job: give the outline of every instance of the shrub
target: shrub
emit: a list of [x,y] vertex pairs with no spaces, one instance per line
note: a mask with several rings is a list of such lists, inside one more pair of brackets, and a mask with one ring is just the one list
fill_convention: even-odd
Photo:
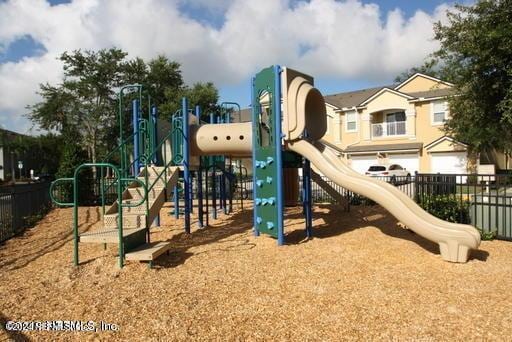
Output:
[[361,195],[355,193],[351,193],[351,194],[347,196],[349,200],[350,205],[354,205],[355,206],[359,205],[368,206],[372,206],[376,204],[377,203]]
[[460,223],[464,223],[466,224],[470,222],[469,208],[470,204],[468,200],[463,200],[455,196],[443,195],[423,195],[418,198],[418,203],[422,208],[438,218],[451,222]]
[[481,235],[481,239],[485,241],[495,240],[497,233],[497,231],[483,231],[482,229],[478,228],[477,229]]

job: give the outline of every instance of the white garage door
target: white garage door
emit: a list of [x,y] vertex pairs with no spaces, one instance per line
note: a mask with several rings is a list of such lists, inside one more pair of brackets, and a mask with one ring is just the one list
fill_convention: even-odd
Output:
[[431,173],[438,173],[459,174],[467,172],[467,156],[466,152],[448,152],[444,153],[432,153],[431,158]]
[[391,154],[389,155],[388,156],[390,165],[391,164],[398,164],[404,168],[412,175],[417,171],[419,171],[419,158],[418,154]]
[[351,167],[356,171],[362,174],[364,174],[368,169],[371,165],[375,165],[378,164],[376,156],[352,156],[350,157],[351,161]]

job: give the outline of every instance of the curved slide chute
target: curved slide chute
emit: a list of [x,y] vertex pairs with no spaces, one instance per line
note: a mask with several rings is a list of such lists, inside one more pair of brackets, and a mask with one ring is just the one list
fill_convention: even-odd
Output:
[[[378,184],[382,189],[382,191],[386,191],[392,196],[396,197],[409,206],[412,211],[417,215],[426,219],[434,219],[438,221],[438,224],[442,224],[445,226],[449,226],[455,229],[459,229],[462,227],[468,227],[468,225],[463,225],[442,220],[432,215],[425,211],[413,201],[402,191],[390,184],[381,180],[370,178],[355,171],[342,160],[337,157],[335,153],[330,150],[322,141],[316,142],[315,145],[331,163],[344,173],[360,179],[371,181]],[[480,239],[480,235],[471,225],[470,227],[473,234]]]
[[319,142],[315,143],[321,148],[319,149],[304,139],[286,143],[287,148],[303,156],[312,162],[318,170],[334,182],[343,187],[369,198],[378,203],[409,228],[424,238],[439,244],[441,256],[444,260],[452,262],[467,262],[470,249],[477,249],[480,243],[480,234],[475,228],[469,225],[450,223],[439,219],[421,209],[416,203],[399,190],[387,183],[357,174]]

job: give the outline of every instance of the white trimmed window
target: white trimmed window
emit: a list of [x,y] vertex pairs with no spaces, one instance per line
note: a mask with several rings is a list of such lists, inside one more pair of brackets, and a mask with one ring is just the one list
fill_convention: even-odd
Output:
[[431,119],[432,125],[443,125],[446,120],[447,120],[448,116],[448,106],[446,101],[434,101],[436,102],[432,102],[432,114]]
[[357,126],[357,112],[354,110],[350,111],[347,111],[345,115],[345,130],[348,132],[356,132],[358,127]]

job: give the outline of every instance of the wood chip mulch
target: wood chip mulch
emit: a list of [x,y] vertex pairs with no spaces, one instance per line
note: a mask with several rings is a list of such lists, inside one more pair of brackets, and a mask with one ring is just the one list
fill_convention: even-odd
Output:
[[[0,245],[0,339],[49,341],[62,340],[100,341],[197,340],[420,340],[510,340],[512,329],[512,243],[503,241],[483,242],[479,251],[473,252],[471,260],[465,264],[452,264],[442,260],[435,245],[397,226],[397,221],[379,207],[353,207],[349,214],[329,205],[319,205],[314,208],[314,239],[305,241],[302,214],[299,208],[287,209],[286,227],[287,245],[278,248],[274,239],[266,236],[254,237],[252,233],[252,210],[238,211],[229,216],[222,215],[208,228],[197,230],[195,221],[192,235],[183,234],[183,219],[176,220],[169,214],[170,207],[162,208],[162,227],[151,230],[152,241],[169,240],[173,246],[169,255],[163,255],[150,270],[142,263],[130,262],[121,270],[117,268],[116,245],[109,245],[105,251],[101,245],[83,244],[80,249],[81,267],[72,267],[71,209],[54,209],[37,226]],[[119,328],[116,332],[8,332],[2,329],[8,320],[22,321],[75,320],[115,323]],[[80,227],[82,231],[98,229],[101,225],[100,208],[80,208]]]

